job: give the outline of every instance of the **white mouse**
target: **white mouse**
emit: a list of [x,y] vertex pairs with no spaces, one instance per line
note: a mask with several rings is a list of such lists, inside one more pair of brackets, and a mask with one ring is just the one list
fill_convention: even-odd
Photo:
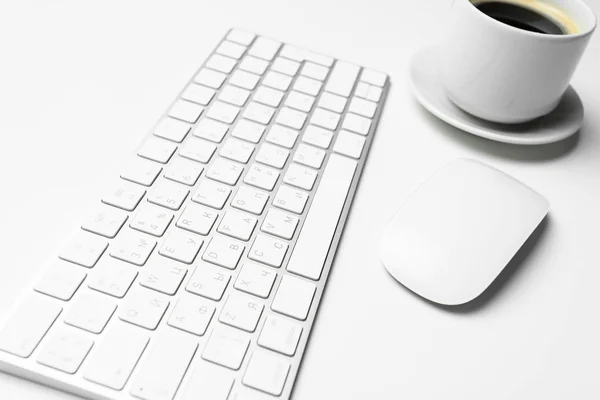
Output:
[[549,203],[544,197],[509,175],[474,160],[460,159],[447,165],[421,186],[405,203],[391,219],[382,238],[381,256],[384,266],[395,279],[417,294],[433,302],[445,305],[460,305],[475,299],[491,284],[548,213]]

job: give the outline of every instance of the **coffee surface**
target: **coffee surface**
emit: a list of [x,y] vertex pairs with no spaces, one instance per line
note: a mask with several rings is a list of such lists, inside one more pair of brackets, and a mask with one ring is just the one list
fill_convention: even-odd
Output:
[[516,28],[536,33],[557,35],[578,33],[577,25],[566,13],[555,6],[541,0],[471,0],[471,3],[475,5],[481,12],[498,21]]

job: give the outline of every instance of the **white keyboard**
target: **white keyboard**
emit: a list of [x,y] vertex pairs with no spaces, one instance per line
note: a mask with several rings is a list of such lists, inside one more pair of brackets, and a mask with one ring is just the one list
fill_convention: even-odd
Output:
[[231,30],[139,146],[103,199],[51,260],[0,326],[0,370],[92,399],[198,400],[289,399],[347,214],[390,86],[387,75],[239,30]]

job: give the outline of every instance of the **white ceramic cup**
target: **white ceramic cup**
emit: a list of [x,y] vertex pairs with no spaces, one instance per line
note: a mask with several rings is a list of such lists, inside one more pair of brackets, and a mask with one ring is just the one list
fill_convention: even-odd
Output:
[[527,0],[532,3],[544,3],[543,6],[560,8],[575,24],[578,33],[559,35],[537,33],[516,28],[493,19],[476,8],[470,0],[454,0],[448,16],[448,24],[439,49],[440,72],[445,89],[452,102],[465,111],[482,119],[502,123],[518,123],[525,122],[550,113],[558,104],[568,86],[574,71],[596,26],[596,16],[582,0]]

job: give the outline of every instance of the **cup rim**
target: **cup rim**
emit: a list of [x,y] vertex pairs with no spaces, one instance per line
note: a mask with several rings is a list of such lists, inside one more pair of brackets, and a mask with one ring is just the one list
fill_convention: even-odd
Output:
[[593,11],[585,1],[579,0],[574,0],[591,16],[592,22],[591,26],[586,30],[581,32],[569,34],[550,34],[534,32],[521,29],[512,26],[501,22],[478,10],[471,0],[462,0],[468,2],[472,11],[475,11],[479,14],[484,16],[487,20],[492,22],[495,26],[504,28],[514,32],[520,32],[521,34],[540,39],[553,40],[571,40],[590,35],[596,29],[597,23],[597,17]]

